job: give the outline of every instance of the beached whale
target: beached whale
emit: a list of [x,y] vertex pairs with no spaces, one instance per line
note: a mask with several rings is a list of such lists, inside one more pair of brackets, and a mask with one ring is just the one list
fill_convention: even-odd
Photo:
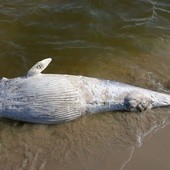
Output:
[[0,81],[0,117],[35,123],[50,124],[61,123],[75,119],[81,116],[99,112],[118,111],[142,111],[148,109],[165,106],[170,106],[170,95],[164,94],[149,90],[113,81],[79,76],[56,74],[40,74],[48,65],[53,59],[49,58],[41,61],[34,65],[28,72],[26,76],[12,79],[2,78]]

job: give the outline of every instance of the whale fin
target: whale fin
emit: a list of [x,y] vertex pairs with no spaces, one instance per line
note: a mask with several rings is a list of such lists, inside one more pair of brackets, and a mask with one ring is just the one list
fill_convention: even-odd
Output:
[[52,60],[51,58],[47,58],[47,59],[42,60],[38,62],[28,71],[27,76],[28,77],[33,76],[39,74],[49,65]]

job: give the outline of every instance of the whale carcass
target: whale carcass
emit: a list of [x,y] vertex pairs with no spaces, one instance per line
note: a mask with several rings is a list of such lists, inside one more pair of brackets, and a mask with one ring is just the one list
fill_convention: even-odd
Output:
[[68,121],[75,119],[81,116],[99,112],[118,111],[141,111],[158,107],[170,106],[170,95],[156,92],[126,84],[113,81],[81,76],[58,74],[43,74],[41,73],[48,65],[51,62],[52,58],[47,58],[35,64],[28,72],[26,76],[11,79],[3,78],[0,81],[0,117],[35,123],[50,124],[62,123]]

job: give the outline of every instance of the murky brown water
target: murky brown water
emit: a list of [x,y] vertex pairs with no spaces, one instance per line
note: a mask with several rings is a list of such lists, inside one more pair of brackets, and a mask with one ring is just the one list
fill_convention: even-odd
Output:
[[[80,74],[85,76],[105,78],[128,83],[159,91],[166,91],[170,90],[170,52],[169,48],[170,44],[170,4],[168,0],[155,1],[149,0],[134,1],[128,0],[122,2],[110,0],[108,1],[86,1],[78,0],[74,1],[66,0],[59,0],[25,1],[21,0],[11,1],[2,0],[0,4],[0,77],[16,77],[25,74],[30,67],[37,61],[47,57],[52,57],[54,62],[44,71],[47,73],[55,73]],[[61,125],[55,125],[51,126],[22,123],[5,120],[0,120],[0,169],[38,169],[43,170],[52,169],[67,170],[104,169],[108,170],[113,169],[123,169],[130,159],[135,148],[142,145],[143,140],[158,129],[167,125],[170,123],[170,110],[167,108],[153,110],[142,113],[122,113],[118,112],[97,114],[89,117],[83,117],[77,120]]]

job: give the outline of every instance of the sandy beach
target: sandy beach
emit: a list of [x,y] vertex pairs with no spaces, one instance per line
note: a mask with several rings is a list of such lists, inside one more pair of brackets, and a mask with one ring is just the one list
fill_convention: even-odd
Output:
[[159,129],[156,133],[152,134],[149,138],[145,140],[143,144],[140,148],[136,148],[131,159],[124,169],[125,170],[149,170],[169,170],[170,168],[170,160],[169,162],[170,154],[170,125],[162,129]]

